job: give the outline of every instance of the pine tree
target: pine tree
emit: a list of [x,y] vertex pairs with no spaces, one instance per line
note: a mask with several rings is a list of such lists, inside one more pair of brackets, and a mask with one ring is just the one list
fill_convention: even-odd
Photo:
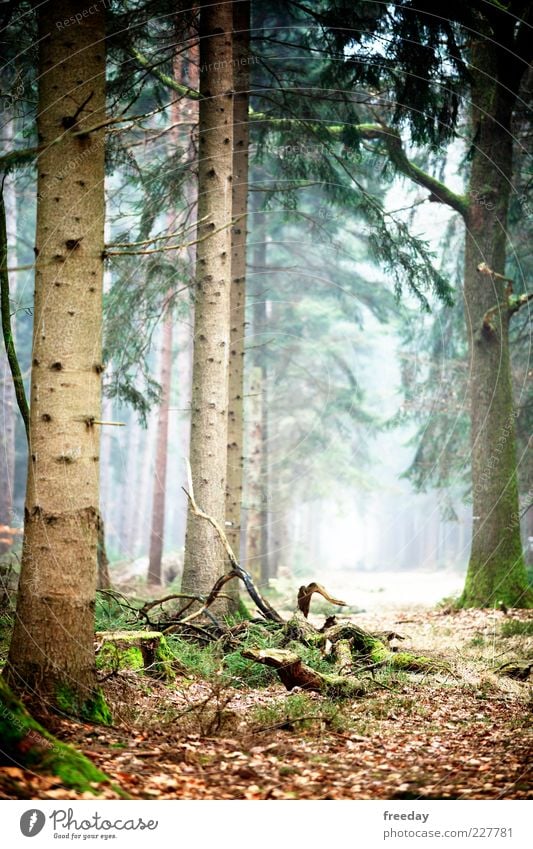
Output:
[[[204,1],[200,5],[200,87],[198,189],[198,238],[196,269],[194,344],[192,388],[190,461],[196,499],[201,508],[220,522],[224,523],[227,443],[228,377],[231,269],[232,173],[233,129],[232,99],[233,81],[232,52],[232,4],[210,4]],[[182,592],[194,594],[207,593],[224,569],[225,556],[213,528],[189,511],[188,517]]]
[[[430,199],[449,205],[461,214],[465,225],[464,295],[469,349],[471,442],[474,527],[471,555],[465,587],[460,603],[464,606],[493,606],[499,602],[524,608],[532,603],[521,550],[516,473],[515,415],[512,398],[509,346],[509,322],[517,307],[506,287],[506,232],[510,197],[512,193],[512,123],[521,82],[531,57],[531,5],[517,0],[504,6],[495,2],[472,3],[465,6],[399,3],[394,8],[355,2],[350,8],[336,0],[318,9],[315,17],[326,32],[334,60],[329,73],[351,86],[356,82],[381,88],[378,104],[392,125],[384,145],[397,171],[431,189],[427,176],[407,160],[399,142],[398,129],[409,125],[413,142],[437,150],[449,139],[459,125],[461,96],[468,102],[468,138],[470,163],[466,196],[457,196],[435,181]],[[387,35],[386,54],[375,55],[372,40]],[[338,64],[338,57],[348,44],[353,48],[345,62]],[[362,136],[371,137],[363,127]]]
[[15,625],[5,674],[13,687],[39,693],[64,710],[106,720],[107,711],[97,696],[94,654],[94,611],[99,523],[98,470],[101,371],[101,314],[104,232],[105,23],[104,7],[100,6],[74,26],[60,28],[57,23],[84,9],[82,1],[61,0],[39,6],[39,102],[37,126],[41,148],[39,159],[33,352],[31,383],[30,454],[25,512],[25,533]]

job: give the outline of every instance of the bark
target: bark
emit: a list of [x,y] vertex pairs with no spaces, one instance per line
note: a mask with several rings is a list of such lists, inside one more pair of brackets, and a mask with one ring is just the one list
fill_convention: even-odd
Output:
[[143,491],[140,486],[141,470],[141,457],[144,469],[148,464],[148,460],[141,451],[141,440],[142,432],[140,424],[137,420],[135,412],[131,410],[127,421],[126,434],[126,457],[121,484],[121,510],[119,524],[120,529],[119,536],[123,556],[132,559],[135,555],[134,547],[136,528],[136,524],[139,518],[137,514],[137,506],[141,500],[139,493]]
[[[190,456],[194,486],[198,501],[206,511],[220,522],[224,523],[226,478],[230,284],[231,280],[232,156],[233,135],[232,122],[232,4],[209,4],[203,1],[200,5],[200,86],[199,130],[198,213],[200,239],[211,233],[212,237],[197,244],[195,299],[195,319]],[[189,510],[182,586],[183,592],[206,594],[225,568],[225,556],[214,530]]]
[[[0,526],[11,526],[13,519],[13,496],[15,457],[15,404],[13,383],[6,356],[2,353],[0,357]],[[0,555],[9,550],[11,544],[0,541]]]
[[264,213],[256,209],[254,217],[254,231],[256,239],[253,261],[253,269],[259,284],[254,285],[253,324],[253,375],[250,387],[247,415],[249,422],[249,445],[246,475],[247,481],[247,515],[246,560],[250,568],[262,585],[267,585],[270,576],[269,551],[269,507],[268,476],[269,463],[267,451],[268,412],[265,408],[267,401],[266,388],[267,370],[265,356],[266,302],[262,293],[261,281],[266,267],[266,241]]
[[[248,110],[250,79],[249,66],[250,0],[244,0],[234,5],[234,55],[235,77],[233,164],[233,216],[236,221],[232,233],[229,382],[227,479],[226,490],[226,520],[228,524],[227,536],[232,549],[238,554],[240,550],[241,532],[241,515],[243,488],[243,408],[246,277],[246,250],[248,195],[248,155],[249,143]],[[237,590],[239,585],[235,581],[233,585]],[[238,593],[233,601],[238,602]]]
[[271,543],[272,533],[272,508],[273,504],[270,487],[270,460],[268,446],[268,431],[269,423],[267,374],[265,365],[263,369],[262,382],[262,422],[261,437],[262,441],[261,452],[261,522],[262,531],[261,536],[261,581],[264,586],[268,586],[270,579],[278,577],[278,559],[273,556]]
[[169,308],[165,317],[162,333],[162,341],[160,383],[162,390],[161,402],[158,413],[155,466],[153,492],[148,577],[148,582],[154,584],[162,584],[162,559],[164,539],[165,515],[166,478],[167,468],[169,411],[171,390],[172,368],[173,316]]
[[[166,512],[166,476],[168,460],[168,438],[172,375],[172,350],[174,334],[174,316],[167,312],[163,330],[162,356],[160,383],[162,387],[162,397],[158,420],[150,545],[148,583],[161,584],[163,576],[161,567],[164,544],[165,516]],[[173,152],[182,141],[188,159],[192,158],[192,140],[190,128],[185,129],[186,137],[180,140],[179,120],[194,122],[196,107],[193,101],[185,99],[171,103],[170,114],[170,142]],[[179,348],[181,386],[180,399],[190,397],[190,347],[187,335]],[[174,77],[184,83],[197,84],[196,74],[191,75],[196,49],[192,47],[188,61],[184,60],[181,54],[175,55],[173,65]],[[174,232],[187,222],[187,208],[184,213],[170,212],[168,216],[168,231]],[[188,421],[182,429],[183,456],[187,456],[189,449],[189,426]],[[194,202],[194,193],[191,182],[185,189],[185,200],[188,205]],[[169,290],[169,299],[173,293]],[[182,327],[188,328],[186,322]]]
[[[14,494],[15,452],[15,427],[17,411],[14,385],[4,345],[0,343],[0,525],[11,526],[14,522],[13,504]],[[9,246],[13,237],[16,233],[16,200],[12,177],[8,176],[5,181],[4,196],[6,224],[9,229],[6,233],[5,253],[7,258]],[[8,144],[12,135],[13,123],[12,119],[7,121],[4,132],[7,137],[6,141]],[[0,555],[9,550],[9,544],[0,541]],[[13,339],[15,342],[14,316],[11,321]]]
[[[509,311],[504,307],[495,311],[490,328],[484,327],[484,315],[496,305],[507,303],[504,280],[495,275],[505,275],[507,217],[512,180],[512,146],[511,123],[514,101],[512,93],[519,86],[503,85],[497,54],[487,38],[473,44],[471,101],[471,121],[474,141],[469,190],[465,255],[464,293],[469,340],[473,511],[474,520],[471,552],[465,586],[460,602],[463,607],[491,607],[501,602],[513,607],[526,607],[532,605],[522,552],[519,524],[512,519],[519,513],[516,467],[515,412],[513,407],[509,349]],[[484,263],[497,274],[487,275],[479,273],[478,265]]]
[[[180,411],[179,433],[180,457],[188,457],[190,452],[190,442],[191,420],[190,401],[192,393],[192,374],[194,307],[188,296],[182,302],[182,309],[178,317],[177,334],[177,344],[180,367],[178,373],[178,400]],[[180,110],[185,113],[185,118],[196,128],[189,133],[188,148],[188,160],[196,161],[196,130],[198,122],[198,103],[190,98],[180,102]],[[184,549],[186,530],[187,502],[184,492],[178,487],[178,492],[174,494],[177,502],[176,508],[178,520],[177,539],[177,548]],[[197,91],[199,85],[199,43],[193,43],[190,47],[184,82]],[[192,173],[185,189],[185,198],[191,210],[191,217],[197,214],[197,180]],[[196,258],[196,246],[192,245],[188,248],[188,262],[191,269],[195,268]],[[185,486],[186,478],[184,464],[180,462],[179,472],[181,486]]]
[[60,0],[39,7],[39,103],[37,129],[44,148],[39,160],[33,350],[31,381],[30,452],[25,510],[25,532],[16,618],[6,671],[10,685],[44,695],[60,708],[89,716],[98,712],[93,637],[99,520],[98,473],[100,429],[92,423],[100,418],[101,378],[101,317],[104,235],[104,129],[78,136],[75,132],[100,124],[105,118],[105,31],[103,6],[74,27],[58,30],[56,22],[84,9],[82,1]]
[[261,502],[262,493],[261,480],[262,459],[261,388],[261,369],[255,366],[252,370],[247,408],[250,421],[247,440],[246,510],[247,514],[246,525],[246,567],[258,583],[261,579],[262,536],[263,532]]
[[97,574],[97,590],[110,589],[112,585],[111,582],[109,570],[109,561],[107,556],[105,534],[104,522],[100,514],[99,532],[98,535],[97,560],[98,569]]

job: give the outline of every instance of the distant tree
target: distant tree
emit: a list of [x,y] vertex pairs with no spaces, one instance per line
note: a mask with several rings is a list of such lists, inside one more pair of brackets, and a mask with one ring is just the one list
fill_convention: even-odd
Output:
[[[509,202],[513,193],[512,150],[513,115],[518,106],[520,85],[531,58],[531,5],[520,0],[504,5],[496,2],[479,2],[461,5],[401,2],[391,7],[365,3],[346,4],[335,0],[309,12],[326,35],[333,57],[329,79],[342,79],[348,92],[356,83],[371,87],[376,110],[394,127],[382,139],[393,165],[412,180],[431,188],[420,169],[409,165],[398,141],[398,128],[410,126],[412,142],[437,149],[453,135],[463,114],[459,107],[464,96],[469,153],[467,194],[454,196],[443,184],[435,183],[430,199],[448,204],[462,215],[465,225],[464,295],[469,349],[472,480],[474,528],[467,579],[460,603],[464,606],[491,606],[501,601],[509,605],[526,607],[533,603],[527,582],[519,532],[516,463],[515,416],[512,399],[509,346],[509,322],[522,303],[509,290],[505,272]],[[376,40],[385,39],[386,48],[375,51]],[[361,128],[363,138],[372,132]]]
[[[244,0],[234,5],[234,25],[233,58],[235,81],[235,92],[233,116],[234,136],[232,197],[234,223],[232,232],[230,327],[228,438],[226,488],[226,520],[228,524],[227,537],[235,553],[239,555],[241,536],[241,516],[243,489],[243,461],[244,449],[243,438],[244,352],[246,288],[246,249],[248,200],[249,142],[249,124],[248,120],[250,79],[250,2]],[[237,581],[232,585],[237,589]]]

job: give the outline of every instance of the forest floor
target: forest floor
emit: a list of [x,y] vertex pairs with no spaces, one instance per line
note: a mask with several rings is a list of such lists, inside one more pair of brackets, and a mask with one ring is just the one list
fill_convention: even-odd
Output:
[[[176,678],[175,684],[163,685],[132,671],[122,671],[102,684],[114,712],[116,726],[108,728],[50,716],[46,724],[59,738],[76,746],[133,798],[142,799],[523,799],[533,797],[530,766],[533,749],[531,684],[495,672],[504,661],[531,658],[533,645],[533,613],[529,611],[459,611],[398,607],[351,615],[350,620],[368,629],[393,629],[406,638],[403,647],[451,661],[453,674],[392,674],[366,697],[348,701],[333,701],[315,693],[289,692],[275,683],[259,688],[232,685],[222,676]],[[0,798],[74,799],[83,797],[62,787],[56,778],[40,776],[13,766],[0,768]],[[115,798],[110,788],[103,795]]]

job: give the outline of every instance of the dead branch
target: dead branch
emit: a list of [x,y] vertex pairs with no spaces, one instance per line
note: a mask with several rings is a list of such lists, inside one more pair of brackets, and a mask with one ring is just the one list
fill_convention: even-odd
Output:
[[248,593],[262,614],[269,620],[283,625],[285,621],[261,594],[256,587],[251,576],[240,565],[228,541],[226,534],[217,520],[207,514],[197,505],[194,494],[191,466],[188,460],[186,462],[188,489],[182,488],[189,501],[190,508],[193,514],[208,521],[215,530],[223,546],[232,568],[228,574],[233,577],[232,573],[242,580]]
[[313,582],[308,585],[300,587],[298,591],[297,603],[299,609],[307,619],[309,613],[311,598],[314,593],[318,593],[330,603],[342,607],[347,606],[347,603],[334,598],[330,596],[323,586],[315,582]]

